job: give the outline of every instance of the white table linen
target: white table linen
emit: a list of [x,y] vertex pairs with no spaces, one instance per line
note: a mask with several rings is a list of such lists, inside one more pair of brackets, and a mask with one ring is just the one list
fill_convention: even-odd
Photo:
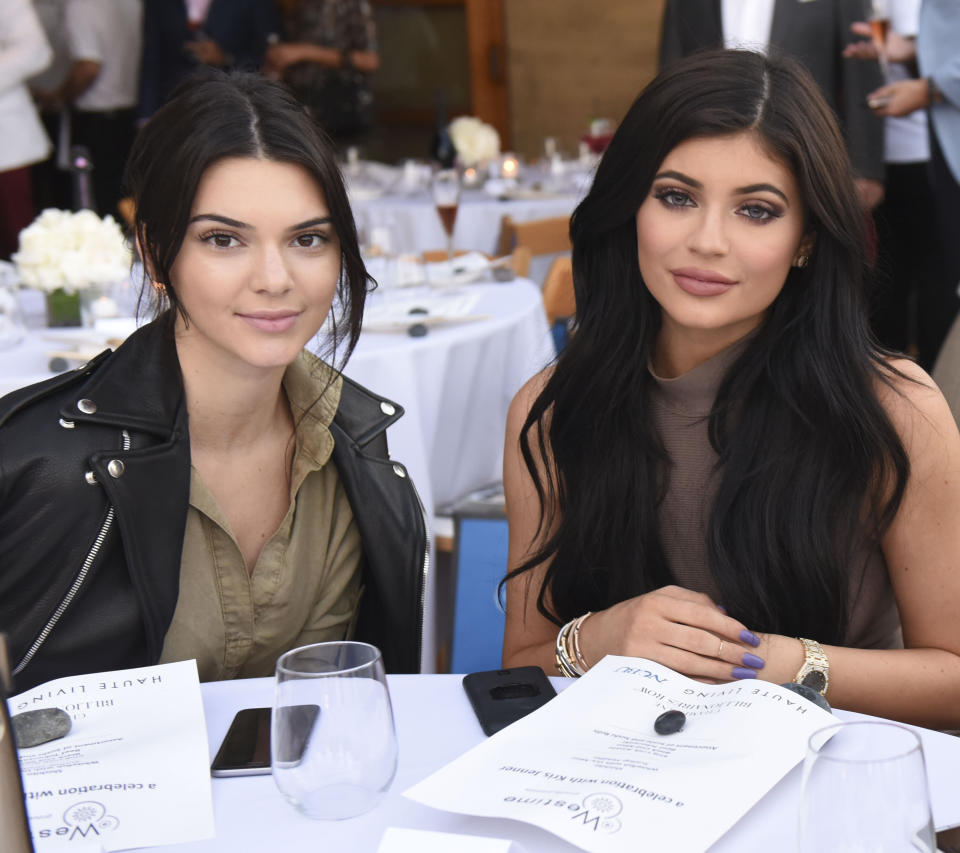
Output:
[[[507,820],[464,816],[432,809],[402,797],[403,791],[484,739],[463,689],[460,675],[389,676],[399,744],[399,768],[392,786],[383,802],[367,815],[340,822],[316,822],[302,816],[283,800],[270,776],[213,779],[213,796],[217,836],[216,840],[153,849],[203,853],[245,850],[332,851],[375,852],[386,827],[395,826],[515,840],[529,853],[573,853],[577,848],[532,825]],[[711,849],[712,853],[793,850],[796,842],[801,770],[799,764]],[[960,759],[960,739],[918,728],[923,741],[937,830],[960,824],[960,798],[955,769]],[[245,707],[270,706],[273,698],[272,678],[202,684],[211,758],[218,746],[235,712]],[[840,720],[864,719],[863,715],[837,711]],[[565,679],[551,679],[558,689],[570,685]]]
[[[461,195],[454,231],[454,248],[460,250],[475,250],[492,255],[497,252],[502,219],[507,214],[517,223],[571,214],[579,199],[575,193],[545,194],[540,197],[501,200],[481,190],[464,190]],[[358,227],[369,236],[373,228],[386,228],[394,244],[389,248],[394,252],[419,252],[445,249],[446,238],[432,198],[426,191],[410,195],[389,194],[376,198],[353,201],[352,206]]]

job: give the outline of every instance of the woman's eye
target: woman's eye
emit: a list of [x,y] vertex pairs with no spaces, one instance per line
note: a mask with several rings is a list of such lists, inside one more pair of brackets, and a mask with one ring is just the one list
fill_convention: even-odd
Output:
[[237,238],[230,234],[217,232],[204,235],[200,238],[218,248],[233,248],[239,245]]
[[315,233],[300,234],[293,240],[298,247],[307,248],[319,248],[330,240],[325,234]]
[[779,218],[780,214],[764,205],[754,204],[748,204],[741,207],[741,212],[749,219],[760,222],[764,222]]
[[660,189],[655,194],[656,198],[669,207],[676,207],[693,206],[693,201],[689,194],[681,190],[673,189]]

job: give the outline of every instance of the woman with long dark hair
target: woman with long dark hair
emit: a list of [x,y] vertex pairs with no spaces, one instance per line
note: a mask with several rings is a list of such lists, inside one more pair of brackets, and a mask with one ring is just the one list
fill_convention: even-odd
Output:
[[[196,658],[201,680],[269,675],[279,654],[298,645],[355,635],[380,646],[389,671],[419,671],[426,538],[422,509],[404,468],[386,457],[385,430],[403,411],[351,382],[338,371],[358,339],[369,278],[361,260],[354,223],[330,142],[306,111],[283,87],[255,75],[214,73],[184,85],[139,133],[126,176],[136,206],[135,233],[158,305],[157,319],[81,369],[10,394],[0,404],[0,629],[8,633],[19,688],[64,675]],[[319,333],[326,336],[329,364],[304,349]]]
[[960,437],[943,397],[922,370],[877,348],[863,312],[864,234],[843,139],[815,84],[796,62],[741,51],[702,54],[674,64],[647,87],[623,120],[571,225],[577,312],[576,332],[554,366],[530,380],[511,406],[505,450],[505,481],[510,538],[504,666],[534,664],[575,676],[608,653],[647,657],[707,683],[743,678],[804,682],[839,707],[941,727],[960,726],[960,573]]

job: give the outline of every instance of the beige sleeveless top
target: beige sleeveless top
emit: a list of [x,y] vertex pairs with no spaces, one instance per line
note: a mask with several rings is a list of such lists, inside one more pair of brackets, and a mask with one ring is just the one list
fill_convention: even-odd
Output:
[[[708,567],[706,551],[706,532],[709,513],[718,482],[717,457],[708,439],[708,416],[724,373],[740,353],[743,343],[738,343],[687,373],[672,379],[659,378],[650,367],[655,384],[652,390],[652,403],[655,422],[672,462],[668,490],[660,512],[661,535],[664,548],[677,585],[710,595],[720,605],[716,585]],[[851,616],[844,645],[861,648],[901,648],[903,644],[898,613],[885,561],[881,550],[866,555],[866,570],[861,584],[858,576],[851,581]]]

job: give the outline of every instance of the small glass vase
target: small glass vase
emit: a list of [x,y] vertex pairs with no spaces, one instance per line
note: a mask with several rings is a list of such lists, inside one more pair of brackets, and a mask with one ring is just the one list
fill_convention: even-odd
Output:
[[52,328],[81,326],[81,319],[80,296],[78,292],[68,293],[60,287],[46,294],[47,325]]
[[96,325],[97,320],[105,320],[114,318],[119,316],[121,312],[118,304],[114,297],[114,286],[106,283],[97,283],[88,286],[79,291],[81,324],[85,327],[92,327]]

